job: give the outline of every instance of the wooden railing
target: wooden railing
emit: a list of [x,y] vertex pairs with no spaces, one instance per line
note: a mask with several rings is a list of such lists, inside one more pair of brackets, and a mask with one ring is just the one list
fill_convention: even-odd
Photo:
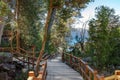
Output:
[[29,70],[29,66],[32,65],[31,67],[34,69],[35,64],[36,66],[35,62],[37,59],[35,56],[35,55],[34,51],[30,50],[32,51],[28,51],[22,48],[19,48],[19,51],[17,51],[16,47],[11,47],[13,48],[9,47],[0,47],[0,52],[9,52],[13,54],[14,58],[22,62],[23,62],[23,64],[27,63],[28,67]]
[[88,64],[81,59],[74,56],[70,54],[62,54],[62,61],[64,62],[73,68],[81,74],[81,75],[84,79],[85,80],[104,80],[104,76],[102,76],[98,75],[98,72],[97,71],[92,69]]
[[[35,64],[36,66],[35,61],[38,59],[34,56],[32,56],[36,53],[32,53],[33,51],[28,51],[22,48],[19,48],[19,51],[15,50],[14,50],[10,53],[12,53],[17,56],[13,56],[20,61],[22,61],[24,65],[26,62],[28,66],[28,70],[30,67],[30,65],[33,65],[31,67],[34,69]],[[22,59],[18,58],[21,57],[22,57]],[[28,52],[32,52],[30,53]],[[31,54],[32,54],[32,55],[31,56]]]
[[46,80],[47,70],[46,72],[47,65],[47,61],[44,61],[46,62],[42,64],[42,67],[40,71],[39,72],[37,77],[35,77],[35,75],[34,71],[29,71],[29,76],[27,80]]
[[[26,50],[22,48],[19,48],[19,51],[17,51],[16,47],[10,48],[12,47],[0,47],[0,52],[9,52],[13,54],[14,58],[15,58],[20,61],[24,63],[23,64],[27,63],[28,67],[29,70],[31,64],[33,66],[31,66],[34,70],[35,64],[36,66],[35,62],[37,59],[37,57],[35,57],[35,52],[31,50],[31,51]],[[45,59],[40,60],[42,61]],[[40,64],[40,66],[41,66],[41,65]]]
[[120,70],[116,70],[114,75],[106,77],[105,78],[104,80],[120,80]]
[[3,30],[3,34],[2,37],[11,37],[13,33],[13,32],[9,30],[5,30],[4,32]]
[[[11,52],[11,47],[0,47],[0,52]],[[12,48],[15,49],[15,47]]]

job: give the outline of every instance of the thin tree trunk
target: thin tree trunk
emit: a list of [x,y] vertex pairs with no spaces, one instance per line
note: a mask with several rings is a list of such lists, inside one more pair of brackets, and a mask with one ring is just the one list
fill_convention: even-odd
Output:
[[3,36],[4,25],[2,24],[0,24],[0,43],[1,45],[2,34]]
[[4,23],[2,22],[4,18],[2,17],[0,17],[0,43],[1,45],[1,41],[3,33],[4,27]]
[[48,35],[47,40],[45,47],[48,51],[49,53],[49,46],[50,40],[51,28],[53,24],[56,13],[56,8],[53,8],[51,14],[50,22],[48,26],[48,30],[47,37]]
[[51,33],[51,28],[53,24],[56,13],[56,8],[52,8],[51,16],[49,25],[48,26],[48,34]]
[[39,65],[42,58],[42,54],[43,55],[46,43],[48,34],[48,26],[50,22],[49,22],[51,17],[52,9],[53,11],[52,4],[52,0],[50,0],[50,5],[47,15],[47,17],[45,25],[45,31],[43,40],[42,45],[42,47],[39,54],[39,57],[38,57],[35,69],[36,76],[38,73],[39,69]]
[[81,47],[81,51],[84,52],[84,42],[82,42],[80,43]]

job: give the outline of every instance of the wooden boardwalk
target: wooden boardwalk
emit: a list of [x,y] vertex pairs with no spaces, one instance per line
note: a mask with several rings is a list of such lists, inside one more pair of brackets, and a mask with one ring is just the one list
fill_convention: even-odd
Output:
[[62,63],[61,58],[59,55],[58,57],[57,57],[54,59],[48,60],[47,65],[48,65],[47,68],[47,79],[45,80],[83,80],[83,79],[78,72],[77,72],[64,63]]

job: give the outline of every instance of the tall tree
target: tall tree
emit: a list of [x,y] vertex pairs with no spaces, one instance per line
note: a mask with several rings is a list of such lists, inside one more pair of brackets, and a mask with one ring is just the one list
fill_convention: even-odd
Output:
[[[54,8],[60,8],[58,7],[63,8],[68,6],[72,6],[71,7],[72,10],[76,10],[77,12],[77,9],[79,13],[79,10],[82,8],[80,7],[85,7],[85,4],[90,2],[91,1],[93,0],[89,0],[81,1],[82,0],[76,1],[72,0],[68,1],[60,0],[62,1],[54,0],[50,0],[48,1],[49,3],[48,7],[49,7],[47,15],[47,17],[45,25],[45,31],[44,38],[42,43],[42,47],[37,61],[36,70],[34,71],[38,72],[39,68],[39,64],[41,59],[42,59],[42,55],[43,55],[46,43],[48,34],[48,32],[49,28],[53,25],[49,26],[51,22],[50,20],[52,17],[51,16],[53,15],[51,14]],[[57,3],[63,3],[63,5],[61,6],[62,5]]]
[[19,7],[18,11],[19,9],[18,13],[19,11],[18,20],[18,27],[20,31],[21,35],[21,38],[22,42],[25,42],[21,44],[21,47],[25,48],[29,48],[29,46],[36,45],[37,49],[40,50],[41,44],[41,40],[40,33],[39,33],[43,26],[42,22],[45,17],[44,18],[45,14],[45,10],[46,10],[44,7],[45,3],[44,5],[43,0],[35,0],[37,1],[29,0],[18,0],[18,9]]
[[45,31],[43,40],[42,44],[42,48],[41,48],[39,56],[37,60],[36,67],[35,72],[36,70],[36,75],[38,73],[39,69],[39,64],[42,58],[43,52],[44,54],[44,49],[46,44],[48,33],[48,29],[50,26],[48,28],[48,24],[51,22],[49,22],[51,17],[51,15],[53,8],[52,0],[50,0],[49,9],[47,15],[46,23],[45,24]]
[[[120,26],[119,16],[117,15],[115,15],[114,9],[110,9],[109,7],[101,6],[102,7],[97,7],[96,10],[96,18],[94,18],[90,21],[89,26],[90,26],[89,31],[90,38],[89,39],[89,44],[90,52],[92,49],[92,53],[91,53],[93,57],[94,63],[95,61],[95,66],[96,66],[101,69],[105,69],[103,68],[108,66],[110,61],[111,61],[110,56],[114,50],[115,46],[119,44],[115,42],[119,42],[120,35],[119,34],[118,29]],[[116,56],[118,54],[117,52]]]

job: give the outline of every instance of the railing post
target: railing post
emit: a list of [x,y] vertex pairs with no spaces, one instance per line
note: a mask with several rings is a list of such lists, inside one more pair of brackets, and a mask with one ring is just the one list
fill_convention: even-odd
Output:
[[62,61],[64,62],[65,61],[64,57],[64,53],[62,53]]
[[[85,63],[85,73],[87,76],[88,72],[88,66],[87,68],[88,64],[89,63]],[[86,80],[87,80],[87,79],[86,78]]]
[[29,56],[28,58],[28,70],[29,68]]
[[32,61],[32,66],[34,70],[34,63],[35,51],[35,46],[33,44],[32,49],[32,59],[31,57]]
[[19,51],[20,53],[20,48],[19,50],[20,46],[20,34],[19,29],[17,29],[16,34],[16,38],[17,44],[16,45],[18,53]]
[[35,76],[34,71],[29,71],[29,75],[30,77],[34,77]]
[[81,66],[80,57],[78,60],[78,66],[79,72],[81,75]]
[[23,65],[25,65],[25,55],[23,55]]
[[100,80],[104,80],[104,76],[101,76]]
[[96,74],[97,76],[97,71],[95,69],[94,74],[94,80],[97,80]]
[[32,58],[32,64],[34,70],[34,58]]
[[88,66],[87,68],[88,64],[86,61],[85,65],[86,69],[86,72],[88,72]]
[[70,53],[69,57],[70,55],[70,60],[69,61],[71,67],[72,65],[72,55]]
[[43,71],[39,71],[39,73],[37,79],[40,80],[44,80],[43,77],[44,73],[43,75]]
[[34,71],[29,71],[28,75],[28,79],[26,80],[34,80],[35,76]]

